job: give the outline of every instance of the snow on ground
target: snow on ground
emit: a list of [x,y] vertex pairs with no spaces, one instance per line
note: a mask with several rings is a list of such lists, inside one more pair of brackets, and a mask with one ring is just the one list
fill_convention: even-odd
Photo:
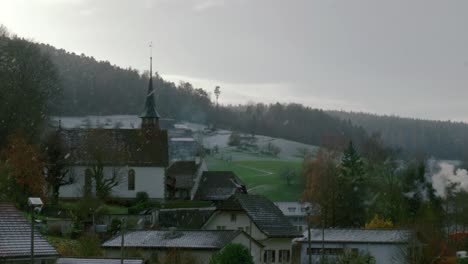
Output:
[[[228,141],[231,131],[225,130],[219,130],[215,132],[205,132],[206,125],[186,122],[178,122],[177,125],[192,130],[197,140],[201,138],[204,146],[211,149],[217,145],[220,151],[234,160],[274,159],[271,156],[261,155],[257,153],[248,153],[240,151],[228,146]],[[59,119],[63,128],[79,128],[94,127],[113,128],[117,127],[125,129],[140,128],[141,121],[139,117],[135,115],[112,115],[110,116],[94,116],[72,117],[52,117],[52,125],[58,126]],[[279,147],[281,151],[277,158],[287,160],[301,160],[298,149],[305,149],[314,154],[318,147],[289,140],[259,135],[256,135],[256,144],[260,147],[271,143]]]

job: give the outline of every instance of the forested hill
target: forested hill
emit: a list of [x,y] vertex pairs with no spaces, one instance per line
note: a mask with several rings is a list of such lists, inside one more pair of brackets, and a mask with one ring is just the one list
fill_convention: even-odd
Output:
[[[230,106],[222,106],[216,107],[209,94],[206,90],[194,87],[189,83],[176,84],[168,82],[157,76],[154,81],[156,89],[156,102],[158,111],[163,117],[215,125],[219,128],[225,128],[239,131],[283,138],[316,145],[320,145],[323,136],[338,136],[360,142],[366,137],[363,130],[347,122],[341,121],[320,110],[314,109],[297,104],[265,104]],[[140,74],[134,69],[124,69],[103,61],[98,61],[91,57],[72,53],[43,44],[39,44],[41,49],[50,55],[51,59],[57,67],[60,84],[63,91],[61,100],[55,115],[79,116],[86,115],[139,114],[142,110],[148,83],[148,75]],[[208,89],[215,87],[204,87]]]
[[386,144],[396,148],[400,148],[409,154],[421,157],[431,155],[443,159],[461,159],[466,160],[468,157],[468,124],[459,122],[443,121],[437,121],[398,117],[398,116],[379,115],[355,112],[331,111],[326,111],[330,114],[343,120],[349,120],[354,124],[362,127],[370,134],[375,133],[379,133]]
[[[154,81],[157,90],[156,99],[158,110],[163,117],[209,124],[224,128],[288,139],[310,144],[321,145],[324,136],[338,136],[354,140],[358,145],[367,140],[367,136],[375,132],[380,133],[385,144],[400,149],[409,156],[432,156],[445,159],[462,159],[465,155],[465,150],[468,145],[468,125],[460,123],[432,121],[356,113],[350,113],[334,111],[326,112],[297,104],[263,104],[216,107],[207,91],[215,87],[194,88],[190,83],[175,84],[168,82],[157,76]],[[59,79],[63,92],[56,115],[80,116],[85,115],[139,114],[142,109],[148,82],[148,76],[130,68],[126,69],[83,55],[75,54],[43,44],[38,44],[42,50],[49,54],[57,67]]]

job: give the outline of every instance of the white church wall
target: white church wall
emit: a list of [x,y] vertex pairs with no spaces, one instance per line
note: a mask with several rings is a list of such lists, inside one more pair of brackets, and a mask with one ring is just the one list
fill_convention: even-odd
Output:
[[[162,167],[132,167],[128,166],[122,167],[112,167],[106,166],[104,169],[104,173],[107,178],[111,178],[113,170],[117,170],[118,175],[117,179],[119,184],[113,188],[111,195],[112,197],[121,198],[135,198],[137,192],[147,192],[150,198],[157,199],[162,199],[165,195],[165,169]],[[60,188],[60,197],[65,198],[75,198],[82,197],[85,178],[85,170],[89,167],[83,166],[73,166],[70,173],[74,177],[75,183]],[[128,190],[128,172],[131,168],[135,171],[135,186],[134,190]],[[93,183],[93,193],[94,191],[94,181]]]

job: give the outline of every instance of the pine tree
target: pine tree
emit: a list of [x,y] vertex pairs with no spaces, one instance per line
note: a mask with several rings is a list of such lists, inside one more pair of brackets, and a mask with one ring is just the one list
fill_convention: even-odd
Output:
[[340,167],[340,174],[338,179],[339,191],[339,207],[340,207],[338,219],[338,225],[346,227],[363,227],[366,218],[364,200],[366,196],[366,190],[364,172],[364,164],[360,156],[354,148],[352,141],[349,144],[345,150],[342,157]]

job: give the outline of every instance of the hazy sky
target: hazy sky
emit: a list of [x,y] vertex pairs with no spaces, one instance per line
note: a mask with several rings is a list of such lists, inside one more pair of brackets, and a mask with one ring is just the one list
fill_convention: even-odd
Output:
[[153,41],[154,67],[163,77],[176,82],[181,79],[192,82],[196,86],[212,91],[215,85],[220,85],[222,90],[220,101],[224,103],[271,102],[299,102],[317,108],[363,111],[435,119],[468,120],[468,1],[463,0],[226,0],[0,0],[0,22],[19,35],[79,53],[83,53],[122,66],[144,70],[148,68],[149,42]]

